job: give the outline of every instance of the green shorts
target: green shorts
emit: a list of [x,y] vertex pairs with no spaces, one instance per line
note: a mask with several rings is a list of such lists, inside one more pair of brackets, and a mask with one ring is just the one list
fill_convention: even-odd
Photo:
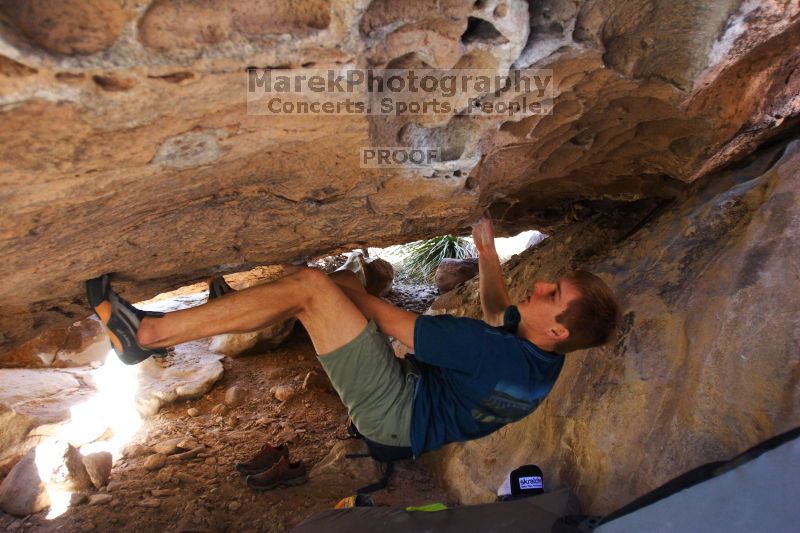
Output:
[[375,323],[371,320],[363,331],[349,343],[328,354],[318,357],[359,432],[369,439],[378,443],[393,446],[410,446],[410,431],[414,397],[419,376],[411,362],[396,357],[385,336],[379,332]]

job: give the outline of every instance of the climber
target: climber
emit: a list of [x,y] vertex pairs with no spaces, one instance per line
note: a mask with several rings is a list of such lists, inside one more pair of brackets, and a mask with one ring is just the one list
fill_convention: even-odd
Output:
[[[322,365],[360,433],[373,442],[394,447],[409,447],[414,457],[450,442],[471,440],[486,435],[531,413],[550,391],[561,370],[565,353],[603,344],[609,340],[617,322],[617,306],[612,293],[602,280],[589,272],[576,271],[552,283],[536,282],[526,298],[511,306],[495,246],[491,219],[485,215],[472,229],[479,256],[479,282],[483,320],[442,315],[419,315],[399,308],[366,293],[353,272],[341,271],[329,276],[313,268],[300,268],[275,281],[234,292],[220,277],[212,286],[212,296],[206,304],[166,314],[138,310],[111,290],[107,275],[86,282],[90,304],[109,331],[114,348],[125,363],[135,364],[153,355],[164,355],[166,347],[219,334],[251,332],[295,315],[306,328]],[[384,335],[393,337],[409,347],[414,356],[396,358]]]

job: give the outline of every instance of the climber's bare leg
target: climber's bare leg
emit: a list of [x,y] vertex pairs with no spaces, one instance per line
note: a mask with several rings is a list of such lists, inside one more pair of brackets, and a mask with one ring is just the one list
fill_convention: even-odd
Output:
[[[361,284],[356,274],[349,270],[339,270],[328,274],[328,277],[338,285],[359,292],[366,292],[366,290]],[[285,275],[289,275],[309,267],[287,264],[282,265]]]
[[302,322],[310,337],[318,354],[326,354],[346,344],[358,335],[367,326],[367,319],[337,285],[337,282],[351,284],[346,273],[332,278],[317,269],[304,268],[277,280],[238,291],[196,307],[169,313],[161,318],[144,318],[136,336],[141,345],[150,348],[167,347],[192,340],[225,333],[237,333],[254,331],[294,316]]
[[347,270],[334,271],[328,275],[332,281],[341,287],[356,291],[357,292],[366,292],[366,289],[361,284],[357,276],[354,272]]

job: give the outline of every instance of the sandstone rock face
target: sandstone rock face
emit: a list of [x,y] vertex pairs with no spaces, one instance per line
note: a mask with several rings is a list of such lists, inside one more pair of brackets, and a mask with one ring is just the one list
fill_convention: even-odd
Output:
[[87,400],[95,390],[86,386],[82,378],[83,374],[56,370],[1,369],[0,380],[4,385],[0,390],[0,458],[0,471],[7,472],[9,467],[44,438],[56,434],[59,426],[70,419],[70,408]]
[[11,351],[7,356],[4,366],[33,368],[40,367],[77,367],[84,366],[97,362],[103,362],[112,348],[102,324],[93,317],[75,323],[67,327],[54,328],[46,331]]
[[435,283],[440,292],[443,293],[450,291],[458,285],[474,277],[478,274],[478,262],[477,258],[458,259],[444,258],[438,267],[435,274]]
[[[585,512],[603,515],[689,469],[709,461],[730,457],[769,437],[800,425],[800,390],[795,379],[800,365],[797,343],[800,326],[800,281],[794,268],[786,265],[800,255],[800,203],[796,200],[800,178],[800,139],[766,151],[746,166],[717,175],[689,189],[681,200],[668,204],[643,204],[635,209],[585,217],[524,254],[506,268],[512,301],[523,299],[536,279],[554,279],[576,267],[589,268],[607,280],[620,297],[624,316],[619,337],[612,346],[568,354],[563,371],[547,400],[532,415],[481,440],[447,447],[432,458],[449,488],[464,502],[491,501],[504,475],[517,465],[530,462],[541,465],[552,486],[568,486],[579,495]],[[479,317],[477,280],[442,297],[432,307],[436,310]]]
[[[66,326],[88,315],[81,282],[104,272],[114,272],[122,294],[135,302],[209,275],[367,246],[380,246],[462,231],[489,205],[503,231],[547,226],[561,220],[574,200],[628,201],[671,194],[676,184],[690,182],[753,150],[760,142],[794,125],[798,110],[798,8],[797,2],[717,0],[678,7],[667,0],[462,1],[314,0],[278,2],[63,0],[0,1],[0,170],[0,251],[5,260],[0,268],[0,348],[4,352],[48,328]],[[484,120],[468,116],[248,116],[242,101],[246,66],[303,67],[386,67],[481,68],[503,73],[511,66],[553,69],[554,114]],[[358,164],[361,147],[440,146],[448,161],[430,169],[369,169]],[[505,97],[487,93],[486,102]]]

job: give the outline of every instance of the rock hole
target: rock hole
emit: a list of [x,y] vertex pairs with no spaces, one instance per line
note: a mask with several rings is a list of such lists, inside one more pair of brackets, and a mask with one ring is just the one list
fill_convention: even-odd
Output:
[[483,19],[475,17],[469,17],[467,27],[461,38],[462,43],[467,44],[474,42],[480,42],[492,44],[504,44],[510,42],[491,23]]
[[588,146],[592,144],[594,137],[594,133],[590,130],[584,130],[576,135],[572,138],[570,140],[571,143],[577,146]]
[[506,16],[508,12],[508,8],[506,4],[504,3],[500,3],[495,9],[493,13],[493,15],[497,18],[502,18]]
[[486,5],[486,1],[484,0],[475,0],[473,7],[476,9],[483,9]]
[[94,75],[92,78],[96,85],[98,85],[102,90],[110,92],[117,92],[126,91],[130,89],[134,86],[134,82],[132,80],[109,75]]
[[82,73],[60,72],[55,74],[55,77],[57,81],[68,83],[82,81],[86,76]]
[[471,177],[468,177],[465,181],[464,185],[464,189],[467,190],[474,190],[477,184],[475,178]]
[[186,80],[194,78],[194,74],[190,72],[186,71],[181,71],[162,75],[151,75],[147,78],[153,79],[157,79],[165,81],[169,83],[180,83]]
[[260,67],[251,65],[245,68],[245,71],[254,70],[258,71],[263,70],[289,70],[293,67],[289,64],[281,64],[279,65],[267,65]]
[[462,175],[462,171],[460,170],[455,170],[453,174],[456,177],[461,177]]

